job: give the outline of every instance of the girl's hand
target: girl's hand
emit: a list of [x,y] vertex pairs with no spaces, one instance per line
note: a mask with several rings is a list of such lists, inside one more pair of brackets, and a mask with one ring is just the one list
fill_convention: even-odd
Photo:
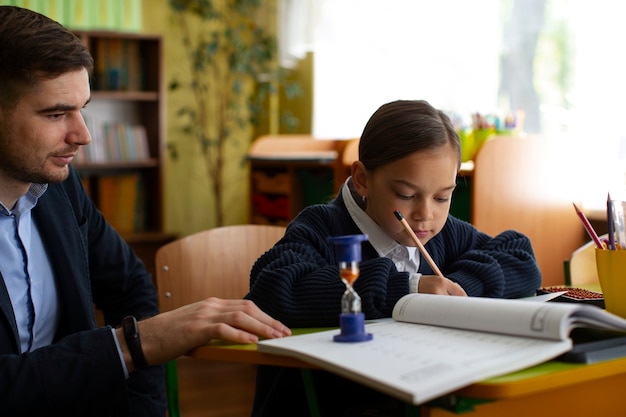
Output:
[[435,275],[422,275],[419,281],[418,288],[418,293],[423,293],[447,295],[464,296],[468,296],[461,286],[452,280]]

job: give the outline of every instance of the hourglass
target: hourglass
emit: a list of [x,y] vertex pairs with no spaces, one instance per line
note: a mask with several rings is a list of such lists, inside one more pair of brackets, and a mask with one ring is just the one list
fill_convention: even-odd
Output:
[[364,319],[364,315],[361,311],[361,299],[352,286],[359,276],[359,263],[361,260],[361,242],[367,240],[367,235],[348,235],[327,238],[335,244],[336,261],[339,267],[340,278],[347,287],[342,297],[341,302],[340,327],[341,333],[334,336],[334,340],[338,342],[358,342],[372,340],[372,334],[365,332]]

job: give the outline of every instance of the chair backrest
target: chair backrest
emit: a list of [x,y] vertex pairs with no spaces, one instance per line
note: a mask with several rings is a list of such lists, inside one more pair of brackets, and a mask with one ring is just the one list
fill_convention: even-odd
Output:
[[573,251],[584,243],[583,229],[571,203],[580,199],[577,176],[581,170],[574,156],[570,158],[571,146],[555,138],[550,138],[531,136],[515,137],[495,136],[485,142],[476,156],[473,177],[472,210],[472,222],[478,229],[491,235],[495,235],[507,229],[512,229],[525,234],[530,238],[543,278],[542,285],[564,285],[563,262],[570,258]]
[[156,276],[160,311],[166,311],[213,296],[224,298],[241,298],[249,291],[249,278],[251,267],[261,254],[270,249],[284,234],[285,226],[245,224],[220,227],[199,232],[179,239],[162,246],[156,253]]
[[[596,246],[593,241],[590,241],[578,248],[571,254],[569,261],[569,272],[570,284],[573,286],[579,286],[585,284],[599,283],[599,280],[596,265],[596,259],[595,250]],[[609,237],[607,234],[600,236],[601,239]]]

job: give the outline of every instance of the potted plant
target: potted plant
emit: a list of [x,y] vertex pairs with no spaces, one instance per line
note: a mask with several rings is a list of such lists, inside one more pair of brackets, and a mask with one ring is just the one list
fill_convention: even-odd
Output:
[[[299,94],[296,83],[284,83],[285,73],[278,65],[276,36],[273,25],[275,9],[274,2],[263,2],[259,0],[169,0],[175,26],[180,30],[182,48],[184,48],[189,76],[185,81],[172,80],[169,85],[170,92],[183,91],[190,97],[177,111],[184,133],[196,140],[205,163],[213,198],[215,227],[225,225],[225,213],[228,205],[225,199],[225,191],[229,186],[241,186],[241,179],[234,179],[226,174],[226,165],[235,157],[241,169],[245,169],[245,154],[255,134],[254,130],[267,106],[268,97],[277,93],[278,86],[282,86],[287,97]],[[175,144],[169,144],[170,155],[176,159],[177,152]]]

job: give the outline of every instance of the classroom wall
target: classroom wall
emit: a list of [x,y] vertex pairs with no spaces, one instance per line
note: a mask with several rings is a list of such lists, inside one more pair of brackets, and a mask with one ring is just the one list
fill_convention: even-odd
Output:
[[[177,161],[167,155],[164,162],[164,181],[165,229],[171,231],[186,235],[211,227],[209,211],[211,204],[209,185],[203,162],[194,139],[183,134],[180,130],[177,122],[176,111],[183,103],[166,90],[166,104],[165,139],[167,143],[175,143],[178,151]],[[143,1],[143,20],[142,31],[146,33],[157,33],[163,35],[163,45],[164,81],[166,86],[174,75],[180,73],[185,59],[182,49],[179,45],[179,36],[174,29],[169,12],[168,0]],[[238,220],[242,214],[238,213],[234,221]]]
[[65,26],[75,30],[90,30],[95,29],[136,32],[141,30],[141,20],[143,0],[125,0],[121,1],[111,0],[0,0],[0,5],[8,5],[21,7],[36,11],[55,20]]
[[[185,235],[215,226],[212,222],[212,197],[204,163],[195,140],[181,132],[176,112],[187,98],[179,94],[166,94],[166,140],[175,144],[178,150],[178,159],[165,158],[165,229]],[[185,59],[180,43],[180,37],[172,23],[167,0],[143,0],[143,32],[163,34],[164,49],[165,85],[175,77],[182,77],[186,71],[184,64]],[[227,200],[232,208],[227,211],[226,224],[238,224],[248,222],[249,204],[249,189],[248,170],[241,167],[247,150],[246,146],[230,154],[231,162],[228,175],[234,176],[238,185],[227,190]],[[291,110],[300,121],[296,133],[309,133],[311,128],[311,109],[312,59],[310,55],[294,73],[305,93],[303,97],[292,101],[280,99],[281,108]],[[254,133],[255,137],[268,132],[267,124],[258,127]]]

